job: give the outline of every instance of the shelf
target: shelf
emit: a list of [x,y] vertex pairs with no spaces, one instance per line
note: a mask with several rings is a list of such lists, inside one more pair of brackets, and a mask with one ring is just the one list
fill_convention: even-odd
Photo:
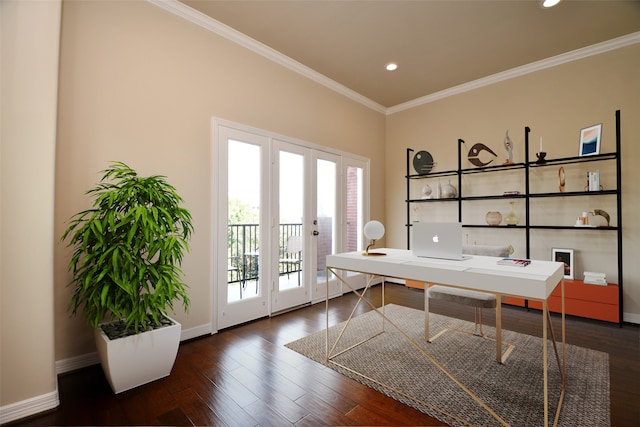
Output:
[[[411,175],[411,157],[414,149],[407,148],[406,188],[407,220],[407,249],[410,249],[410,237],[412,221],[410,204],[437,202],[457,202],[457,221],[462,223],[463,211],[479,206],[475,201],[496,200],[502,199],[511,203],[517,200],[523,200],[525,214],[519,225],[512,226],[505,223],[497,226],[485,224],[462,224],[463,228],[514,230],[523,231],[526,248],[526,258],[530,258],[531,251],[532,231],[537,230],[562,230],[559,235],[565,237],[582,236],[586,239],[612,238],[611,235],[583,235],[577,233],[590,232],[615,232],[617,244],[617,270],[618,284],[605,287],[584,284],[579,281],[566,281],[567,313],[592,318],[622,323],[623,317],[623,261],[620,255],[622,251],[622,191],[620,111],[615,113],[615,151],[596,155],[567,157],[548,159],[543,163],[531,162],[529,155],[529,138],[531,130],[527,125],[524,129],[524,163],[497,164],[480,167],[463,168],[462,138],[458,140],[457,169],[419,175]],[[596,191],[545,192],[531,193],[531,184],[533,180],[531,171],[538,168],[606,161],[613,162],[601,165],[607,169],[615,169],[615,183],[610,185],[616,189]],[[613,205],[615,202],[616,214],[609,220],[617,226],[579,227],[563,215],[561,219],[553,222],[569,223],[567,225],[533,225],[531,215],[539,222],[545,222],[545,209],[550,203],[539,203],[542,198],[555,199],[551,203],[569,205],[595,201],[595,197],[608,197],[597,201]],[[524,180],[523,188],[519,184],[515,186],[521,194],[467,195],[463,184],[463,176],[467,177],[464,183],[483,179],[469,176],[493,172],[505,172],[504,176],[499,175],[498,179],[514,181],[512,177],[521,173]],[[457,197],[442,199],[411,199],[411,179],[426,179],[439,177],[456,177],[458,186]],[[548,302],[552,310],[557,310],[561,301],[556,290]],[[491,193],[495,187],[483,186],[484,190],[469,191],[469,194],[477,194],[485,191]],[[510,303],[526,306],[526,301],[513,299]],[[586,199],[575,199],[571,202],[565,197],[581,197]],[[495,180],[493,176],[487,180],[490,184]],[[537,307],[534,301],[529,307]],[[538,203],[532,203],[532,199],[537,199]],[[538,231],[538,235],[545,234]]]
[[482,167],[461,169],[461,174],[471,174],[478,173],[495,172],[509,170],[524,169],[527,165],[524,163],[511,163],[513,164],[502,165],[486,166]]
[[[524,163],[512,163],[514,164],[502,165],[486,166],[482,167],[461,169],[459,173],[464,175],[469,174],[492,172],[496,172],[510,170],[524,169],[527,165]],[[456,170],[445,170],[447,171],[432,172],[425,174],[409,174],[405,176],[405,178],[412,179],[423,179],[447,176],[457,176],[459,172]]]
[[546,225],[545,225],[529,225],[529,229],[547,229],[570,230],[579,230],[602,231],[615,231],[620,228],[613,226],[605,227],[607,226],[599,227],[579,227],[571,225],[571,226]]
[[437,198],[427,199],[415,199],[405,200],[405,202],[412,203],[418,203],[439,202],[457,202],[459,198],[455,197],[457,198],[441,198],[435,199]]
[[482,228],[503,229],[526,229],[526,225],[503,225],[503,224],[495,226],[486,224],[463,224],[462,227],[467,228]]
[[441,177],[452,176],[456,176],[458,175],[458,171],[454,170],[450,170],[448,171],[432,172],[425,174],[410,174],[405,176],[405,178],[412,179],[424,179]]
[[617,153],[606,153],[597,155],[569,157],[563,158],[549,159],[544,163],[531,162],[527,165],[532,168],[538,167],[542,167],[560,165],[570,164],[575,163],[582,163],[598,161],[613,160],[617,159],[618,156]]
[[530,193],[529,196],[531,198],[559,197],[585,196],[615,195],[618,194],[618,191],[614,189],[614,190],[587,191],[567,192],[562,192],[540,193]]
[[465,201],[481,200],[500,199],[506,199],[504,200],[513,199],[521,199],[526,198],[526,194],[520,194],[518,195],[500,195],[478,196],[469,196],[461,197],[460,200]]

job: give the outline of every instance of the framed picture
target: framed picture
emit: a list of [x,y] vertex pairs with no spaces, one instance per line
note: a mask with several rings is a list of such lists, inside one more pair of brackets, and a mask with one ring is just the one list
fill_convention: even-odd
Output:
[[596,155],[600,153],[601,138],[602,124],[598,124],[585,128],[581,129],[580,134],[580,151],[579,155],[582,156]]
[[574,249],[570,249],[552,248],[552,261],[555,261],[564,263],[564,278],[569,279],[574,279]]

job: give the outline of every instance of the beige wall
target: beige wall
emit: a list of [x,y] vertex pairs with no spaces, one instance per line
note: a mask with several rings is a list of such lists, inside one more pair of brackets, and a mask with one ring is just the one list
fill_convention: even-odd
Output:
[[[190,289],[191,306],[188,316],[178,312],[177,317],[185,329],[208,325],[211,319],[212,214],[212,182],[217,177],[213,166],[211,117],[217,117],[371,158],[372,189],[383,194],[384,116],[348,99],[231,42],[145,2],[101,2],[70,1],[64,3],[61,51],[59,123],[57,153],[55,235],[60,236],[67,220],[73,213],[88,206],[84,192],[96,182],[100,171],[112,160],[124,161],[143,174],[163,173],[182,195],[194,218],[195,232],[183,266]],[[70,250],[59,244],[55,248],[55,276],[56,360],[63,360],[94,351],[92,336],[81,318],[69,318],[66,307],[70,294],[65,285],[69,279],[66,267]],[[383,217],[383,197],[372,202],[372,217]]]
[[[1,85],[1,180],[0,319],[0,406],[4,408],[10,404],[38,396],[41,410],[57,406],[58,399],[54,360],[53,309],[53,244],[54,176],[59,38],[61,1],[37,2],[1,1],[2,52]],[[6,411],[0,411],[0,423],[8,420],[7,413],[20,414],[20,407],[12,407]]]
[[[640,193],[637,189],[640,173],[637,164],[640,159],[640,82],[640,45],[635,45],[482,88],[391,115],[387,118],[386,159],[386,203],[387,245],[395,247],[406,247],[405,163],[407,147],[431,152],[439,170],[455,169],[457,165],[457,139],[464,138],[463,167],[472,167],[466,160],[468,149],[477,142],[483,142],[498,154],[500,162],[507,157],[502,143],[507,128],[514,143],[514,161],[524,161],[524,126],[531,127],[531,159],[539,149],[539,136],[543,137],[543,147],[550,158],[577,155],[579,129],[603,122],[603,152],[615,151],[615,110],[621,109],[622,126],[624,303],[626,318],[637,323],[640,318],[640,267],[638,263],[640,243],[640,223],[635,219],[640,206]],[[539,232],[532,242],[532,256],[548,259],[551,247],[574,248],[582,270],[606,271],[611,281],[617,280],[615,261],[615,235],[603,238],[591,233],[579,234],[571,232],[553,233]],[[558,218],[547,218],[552,210],[545,207],[544,201],[534,200],[531,205],[538,210],[537,219],[574,222],[576,215],[586,209],[601,208],[615,216],[615,197],[600,199],[590,197],[566,199],[567,206]],[[501,231],[467,230],[470,242],[487,243],[498,240],[513,243],[523,254],[523,237]],[[411,212],[421,220],[438,218],[437,211],[446,211],[455,206],[428,203]],[[493,209],[508,213],[508,203],[497,200],[487,205],[477,204],[467,210],[478,213],[472,222],[482,223],[485,211]],[[557,168],[553,168],[551,175],[532,174],[532,180],[546,191],[557,191]],[[585,174],[566,167],[572,174],[567,184],[577,191],[585,183]],[[615,188],[615,177],[608,177],[605,185]],[[473,184],[474,177],[465,177],[463,184]],[[505,183],[492,181],[491,185],[499,188]],[[523,206],[519,206],[520,217],[524,218]],[[511,176],[505,180],[517,182],[517,177]],[[457,218],[457,210],[453,208],[452,216]]]
[[[79,357],[94,350],[91,334],[81,318],[69,318],[66,308],[69,297],[67,265],[70,251],[57,241],[69,217],[90,203],[83,193],[97,181],[100,171],[112,160],[124,160],[143,174],[164,173],[182,194],[194,217],[196,232],[184,267],[191,290],[192,307],[189,315],[177,314],[185,328],[195,328],[210,321],[211,262],[212,184],[216,177],[211,147],[211,117],[218,117],[371,158],[372,217],[382,219],[387,226],[388,246],[404,247],[404,181],[405,147],[431,150],[440,168],[454,168],[457,138],[486,142],[498,151],[507,126],[517,146],[522,143],[522,126],[531,125],[534,141],[541,133],[552,155],[569,155],[577,150],[577,129],[601,121],[605,123],[605,143],[611,144],[614,109],[621,109],[623,118],[626,312],[640,316],[640,273],[633,261],[638,255],[638,230],[633,214],[640,205],[634,186],[640,172],[633,169],[638,152],[639,83],[637,75],[640,47],[632,47],[505,82],[386,117],[146,2],[65,1],[62,14],[57,141],[54,146],[55,123],[51,123],[55,100],[56,12],[29,12],[26,16],[27,39],[18,38],[9,24],[17,10],[2,1],[2,268],[1,407],[55,393],[54,362]],[[7,111],[15,112],[27,105],[44,109],[29,119],[36,127],[7,121]],[[8,65],[19,51],[36,53],[11,81],[7,80]],[[55,332],[42,331],[36,320],[55,321]],[[55,9],[59,2],[21,2]],[[7,97],[7,87],[15,84],[24,92]],[[9,332],[6,325],[21,325],[17,332]],[[16,43],[6,43],[8,35]]]

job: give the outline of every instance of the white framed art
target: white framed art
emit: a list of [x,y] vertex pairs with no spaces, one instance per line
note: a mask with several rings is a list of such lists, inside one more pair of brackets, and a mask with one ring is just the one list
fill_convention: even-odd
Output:
[[564,263],[564,278],[569,279],[574,279],[574,249],[556,248],[552,248],[552,261],[555,261]]
[[581,129],[580,134],[580,151],[579,155],[581,156],[598,155],[600,152],[602,124],[598,124],[585,128]]

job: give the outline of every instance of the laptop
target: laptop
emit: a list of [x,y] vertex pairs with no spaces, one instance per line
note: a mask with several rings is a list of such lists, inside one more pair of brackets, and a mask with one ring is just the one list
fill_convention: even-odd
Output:
[[437,258],[441,259],[460,260],[464,259],[462,252],[462,225],[457,222],[418,222],[413,224],[412,253],[419,257]]

